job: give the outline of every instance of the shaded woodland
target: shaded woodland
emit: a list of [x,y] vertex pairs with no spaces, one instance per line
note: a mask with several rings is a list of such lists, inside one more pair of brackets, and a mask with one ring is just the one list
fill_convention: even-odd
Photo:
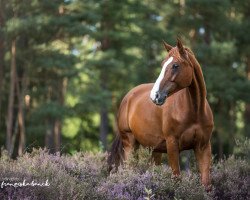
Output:
[[16,156],[30,150],[34,147],[46,147],[52,152],[96,151],[108,149],[116,131],[115,116],[122,97],[132,88],[140,83],[154,82],[160,70],[161,62],[166,55],[162,43],[163,39],[174,46],[177,36],[181,37],[184,43],[193,50],[202,67],[206,82],[208,98],[214,114],[215,125],[212,142],[214,155],[218,158],[231,154],[234,150],[235,140],[250,137],[250,0],[171,0],[167,1],[131,0],[118,1],[112,0],[24,0],[0,0],[0,145],[8,151],[9,155]]

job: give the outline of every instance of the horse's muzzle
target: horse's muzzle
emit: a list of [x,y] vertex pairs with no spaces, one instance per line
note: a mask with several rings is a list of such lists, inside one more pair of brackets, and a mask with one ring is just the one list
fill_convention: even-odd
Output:
[[156,96],[154,100],[153,101],[155,104],[160,106],[164,104],[167,97],[167,93],[163,92],[165,93],[156,92]]

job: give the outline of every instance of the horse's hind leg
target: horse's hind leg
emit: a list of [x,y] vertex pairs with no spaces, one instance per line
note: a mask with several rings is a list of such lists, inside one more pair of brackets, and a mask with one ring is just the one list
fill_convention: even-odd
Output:
[[156,152],[152,152],[152,158],[153,162],[157,165],[160,165],[161,163],[162,157],[162,153]]
[[136,142],[135,138],[132,132],[127,132],[129,131],[123,132],[121,130],[121,135],[122,141],[124,152],[124,160],[127,160],[133,151],[135,146]]

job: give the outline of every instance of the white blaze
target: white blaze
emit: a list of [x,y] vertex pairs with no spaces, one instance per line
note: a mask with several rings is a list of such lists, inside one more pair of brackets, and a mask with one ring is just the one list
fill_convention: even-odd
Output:
[[159,76],[156,81],[151,91],[150,96],[151,99],[154,100],[156,99],[156,92],[160,91],[159,90],[160,84],[162,80],[164,77],[167,66],[172,62],[173,58],[174,57],[170,57],[164,64],[161,71]]

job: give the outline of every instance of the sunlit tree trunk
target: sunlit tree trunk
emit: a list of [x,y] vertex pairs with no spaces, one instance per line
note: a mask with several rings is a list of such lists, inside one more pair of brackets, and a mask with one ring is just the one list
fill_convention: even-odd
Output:
[[61,138],[61,122],[60,120],[56,120],[54,124],[54,144],[55,152],[60,152]]
[[[60,152],[61,148],[61,144],[62,124],[62,119],[58,117],[59,118],[47,118],[45,123],[46,125],[46,131],[45,142],[45,146],[49,149],[50,153]],[[59,84],[58,91],[58,95],[56,98],[57,102],[62,106],[64,105],[64,100],[66,92],[67,84],[68,81],[67,78],[63,78],[60,82]],[[48,93],[47,98],[49,102],[52,98],[51,94],[57,90],[54,89],[50,86],[48,90]]]
[[[56,119],[54,125],[54,141],[55,151],[58,152],[61,150],[61,142],[62,126],[62,119]],[[64,101],[66,93],[67,86],[68,80],[67,78],[63,78],[63,79],[60,84],[60,91],[59,98],[59,102],[61,106],[64,106]]]
[[[107,102],[104,101],[107,99],[103,99],[105,100],[101,103],[100,114],[100,140],[102,144],[104,149],[106,150],[107,148],[107,139],[109,123],[108,114],[108,109]],[[100,84],[101,90],[105,92],[107,90],[106,81],[106,76],[105,72],[101,71],[101,86]]]
[[15,95],[14,97],[15,90],[16,72],[16,39],[14,39],[12,40],[11,51],[11,57],[10,76],[10,85],[9,94],[8,105],[7,122],[6,121],[7,129],[6,144],[6,148],[10,155],[12,154],[12,149],[13,149],[12,145],[13,125],[13,119],[14,105],[14,101]]
[[100,114],[100,140],[102,144],[104,149],[108,148],[107,147],[107,143],[108,127],[109,123],[108,118],[108,112],[106,107],[104,105],[101,109]]
[[[54,149],[54,120],[50,117],[46,117],[45,122],[46,131],[45,140],[45,145],[47,149],[48,147],[48,149],[50,153],[54,153],[55,152]],[[48,85],[46,97],[46,101],[49,102],[51,101],[52,97],[52,93],[54,92],[52,86],[50,85]]]
[[[110,19],[109,18],[108,1],[104,1],[103,8],[103,16],[101,24],[101,29],[104,33],[104,35],[101,41],[101,50],[104,51],[110,49],[111,45],[111,38],[105,33],[108,33],[113,27],[113,25]],[[104,101],[101,105],[100,112],[100,140],[103,146],[104,150],[108,149],[107,148],[107,139],[109,123],[108,112],[108,107],[107,100],[109,99],[104,99]],[[103,92],[107,91],[108,90],[107,86],[108,82],[107,74],[105,70],[106,69],[101,69],[100,82],[100,87]]]

